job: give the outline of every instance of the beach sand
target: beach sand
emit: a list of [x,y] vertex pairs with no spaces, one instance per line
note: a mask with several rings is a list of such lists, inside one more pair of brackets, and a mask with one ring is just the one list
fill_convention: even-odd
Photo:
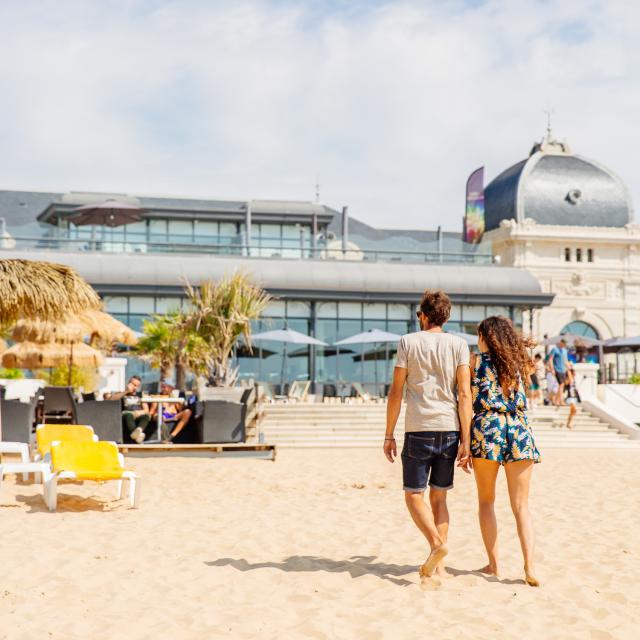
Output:
[[477,523],[473,478],[457,471],[455,489],[450,494],[451,527],[447,565],[456,577],[420,584],[417,567],[426,558],[426,546],[406,513],[402,495],[400,461],[390,465],[379,450],[280,451],[277,462],[196,458],[129,458],[127,464],[143,476],[141,509],[129,510],[123,502],[111,501],[115,485],[71,484],[61,486],[58,513],[46,512],[38,485],[24,484],[13,476],[6,479],[0,496],[2,532],[0,551],[0,638],[6,639],[277,638],[497,638],[590,639],[640,638],[640,508],[640,454],[626,451],[549,451],[535,470],[531,500],[537,536],[537,572],[544,585],[537,590],[523,584],[521,555],[501,473],[497,501],[503,576],[499,582],[472,571],[486,563]]

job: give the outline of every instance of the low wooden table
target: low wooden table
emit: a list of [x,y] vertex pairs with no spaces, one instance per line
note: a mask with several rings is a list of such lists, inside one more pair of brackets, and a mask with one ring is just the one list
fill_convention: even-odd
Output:
[[276,461],[276,445],[260,443],[224,443],[190,444],[173,444],[153,443],[151,444],[122,444],[118,445],[120,451],[131,456],[142,455],[156,455],[163,456],[178,455],[216,457],[248,457]]
[[148,404],[157,403],[159,404],[157,412],[157,433],[156,440],[146,441],[150,444],[162,442],[162,435],[161,431],[162,425],[162,404],[184,404],[186,399],[179,397],[157,395],[143,395],[140,399],[140,401]]

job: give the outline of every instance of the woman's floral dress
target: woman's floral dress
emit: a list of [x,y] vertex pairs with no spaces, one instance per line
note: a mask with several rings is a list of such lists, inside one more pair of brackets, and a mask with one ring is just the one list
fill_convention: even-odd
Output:
[[497,461],[501,464],[524,460],[541,461],[541,456],[535,444],[534,438],[527,419],[527,399],[521,379],[515,392],[510,398],[505,396],[499,382],[497,372],[488,353],[482,352],[477,355],[472,381],[473,404],[474,414],[471,431],[471,457]]

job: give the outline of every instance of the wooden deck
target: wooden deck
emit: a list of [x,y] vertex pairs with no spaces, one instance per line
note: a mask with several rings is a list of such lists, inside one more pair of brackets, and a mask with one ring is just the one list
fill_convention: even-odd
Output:
[[276,445],[260,443],[178,444],[149,443],[151,444],[119,444],[118,449],[124,454],[131,456],[164,456],[225,457],[231,458],[236,457],[246,457],[276,461]]

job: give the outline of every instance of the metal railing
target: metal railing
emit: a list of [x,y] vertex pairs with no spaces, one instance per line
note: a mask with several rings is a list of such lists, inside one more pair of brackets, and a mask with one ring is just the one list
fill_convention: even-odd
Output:
[[4,250],[32,250],[58,252],[108,253],[127,254],[197,254],[246,257],[252,258],[343,260],[350,261],[418,263],[492,264],[493,260],[492,254],[455,252],[384,250],[363,250],[351,248],[345,251],[339,249],[320,246],[313,248],[307,245],[300,245],[279,243],[267,244],[262,243],[248,244],[240,242],[234,243],[197,243],[96,239],[57,237],[41,237],[13,236],[8,238],[0,239],[0,253]]

